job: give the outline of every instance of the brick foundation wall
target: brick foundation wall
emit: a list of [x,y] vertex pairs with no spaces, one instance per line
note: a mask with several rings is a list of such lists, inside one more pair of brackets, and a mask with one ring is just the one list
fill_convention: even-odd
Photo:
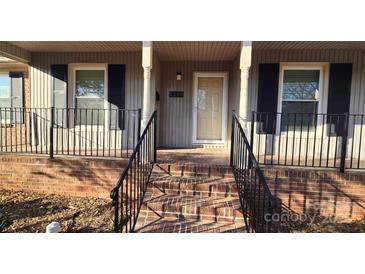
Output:
[[0,155],[0,189],[14,190],[31,191],[49,194],[96,197],[109,199],[109,195],[111,190],[115,185],[126,162],[125,160],[99,159],[68,158],[64,157],[51,159],[47,157],[34,156],[30,155],[23,156],[17,155]]
[[348,171],[343,174],[337,171],[288,168],[280,168],[264,167],[263,170],[269,186],[273,194],[281,200],[285,210],[299,214],[308,214],[310,211],[317,210],[319,215],[325,217],[333,217],[339,220],[353,220],[365,218],[365,172],[356,172]]

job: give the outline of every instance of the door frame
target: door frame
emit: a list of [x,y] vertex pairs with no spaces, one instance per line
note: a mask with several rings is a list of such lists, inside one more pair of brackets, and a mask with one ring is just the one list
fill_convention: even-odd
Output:
[[[192,144],[226,144],[227,119],[228,99],[228,72],[194,72],[193,87],[193,93],[192,116],[193,120],[192,127]],[[201,77],[223,77],[223,89],[222,112],[222,127],[221,131],[222,140],[198,140],[197,137],[197,100],[198,78]]]

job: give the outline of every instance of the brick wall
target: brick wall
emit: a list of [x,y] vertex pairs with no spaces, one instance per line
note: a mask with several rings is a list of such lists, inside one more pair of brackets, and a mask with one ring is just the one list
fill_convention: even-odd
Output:
[[29,76],[29,72],[28,70],[24,70],[23,73],[23,84],[24,90],[23,99],[25,109],[30,107],[30,87]]
[[111,190],[115,184],[125,164],[125,160],[97,159],[68,158],[64,157],[51,159],[47,157],[36,156],[0,155],[0,188],[4,189],[13,190],[33,191],[50,194],[97,197],[108,199]]
[[318,215],[326,217],[333,217],[337,219],[351,220],[360,219],[365,217],[365,172],[356,172],[348,171],[343,174],[337,171],[307,169],[285,168],[274,168],[264,167],[264,173],[268,184],[273,194],[279,198],[283,205],[283,209],[300,214],[306,214],[314,210],[318,210]]

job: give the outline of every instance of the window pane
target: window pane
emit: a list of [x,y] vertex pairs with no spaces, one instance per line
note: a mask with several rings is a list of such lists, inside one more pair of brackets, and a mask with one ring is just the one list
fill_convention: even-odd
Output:
[[6,76],[0,76],[0,98],[6,98],[6,99],[10,98],[10,77]]
[[76,124],[79,125],[104,125],[104,120],[106,111],[104,111],[104,99],[98,98],[76,98]]
[[104,70],[76,70],[76,96],[79,97],[98,97],[103,98],[104,96]]
[[283,101],[282,104],[282,112],[285,113],[315,113],[317,112],[317,108],[318,102],[314,101],[308,101],[310,102],[304,101],[293,102],[291,101]]
[[316,92],[319,87],[319,78],[320,70],[284,70],[283,89],[283,100],[316,100]]
[[104,103],[104,89],[105,83],[104,74],[104,70],[76,70],[76,89],[75,93],[76,97],[76,125],[104,125],[105,118]]
[[318,102],[285,102],[285,100],[282,104],[281,125],[281,131],[294,130],[300,130],[302,127],[302,130],[307,130],[308,126],[311,130],[315,125]]

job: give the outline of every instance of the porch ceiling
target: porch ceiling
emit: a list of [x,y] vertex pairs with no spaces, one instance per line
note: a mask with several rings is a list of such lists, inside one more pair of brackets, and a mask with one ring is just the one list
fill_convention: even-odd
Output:
[[154,42],[154,51],[156,51],[161,61],[171,61],[194,60],[204,61],[215,60],[231,60],[238,56],[240,49],[241,41],[235,41],[231,42],[227,41],[162,41],[158,42]]
[[0,64],[16,63],[16,61],[12,59],[6,57],[0,56]]
[[25,69],[27,68],[27,64],[19,62],[15,60],[2,56],[0,56],[0,71],[4,69],[8,70],[11,69]]
[[276,50],[285,49],[289,49],[287,50],[294,49],[365,49],[365,41],[254,41],[251,47],[255,50],[261,50],[278,49]]
[[[203,60],[201,61],[209,60],[232,60],[239,55],[241,42],[239,41],[162,41],[160,42],[154,42],[154,49],[162,61]],[[279,50],[302,49],[365,49],[365,41],[254,41],[252,44],[252,50]]]
[[[153,45],[154,50],[158,55],[161,61],[171,61],[194,60],[204,61],[219,60],[232,60],[239,55],[241,42],[239,41],[155,41]],[[31,52],[113,52],[122,51],[126,52],[141,51],[142,45],[142,41],[14,41],[8,43],[21,49]],[[253,50],[279,50],[302,49],[365,49],[365,41],[254,41],[252,45]]]
[[103,52],[126,51],[141,51],[142,47],[142,42],[136,41],[72,41],[12,41],[8,42],[14,45],[27,50],[31,52]]

